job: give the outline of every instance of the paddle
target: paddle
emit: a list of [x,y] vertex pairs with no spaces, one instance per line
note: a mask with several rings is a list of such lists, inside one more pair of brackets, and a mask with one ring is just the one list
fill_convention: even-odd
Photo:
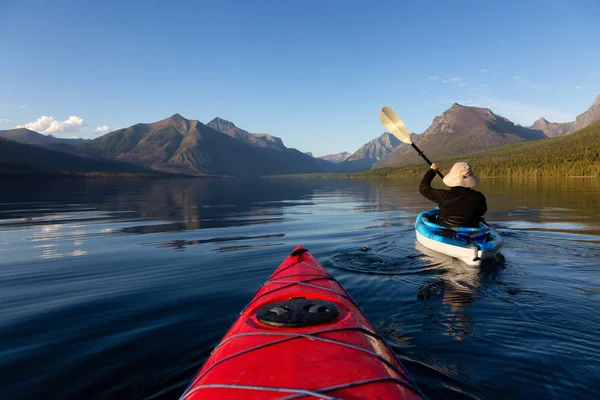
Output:
[[[384,126],[397,138],[401,141],[412,146],[423,159],[431,166],[433,164],[418,147],[412,142],[410,134],[404,123],[390,107],[384,106],[380,113],[380,119]],[[436,172],[441,178],[445,178],[438,168]],[[481,217],[482,222],[489,227],[490,225]]]
[[[418,147],[412,142],[410,134],[404,123],[390,107],[384,106],[380,113],[380,119],[383,124],[388,130],[392,134],[401,141],[412,146],[423,159],[431,166],[433,164]],[[438,168],[436,172],[441,178],[445,178]]]

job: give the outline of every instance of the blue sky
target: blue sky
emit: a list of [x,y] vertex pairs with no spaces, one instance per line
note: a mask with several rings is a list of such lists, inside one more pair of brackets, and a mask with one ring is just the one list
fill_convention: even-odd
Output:
[[335,1],[331,0],[275,1],[56,1],[6,0],[0,1],[0,130],[35,122],[37,129],[63,137],[98,137],[94,130],[104,131],[162,119],[176,113],[206,123],[218,115],[249,131],[277,135],[289,146],[320,155],[341,151],[352,151],[385,131],[379,120],[379,110],[386,104],[395,109],[411,131],[422,133],[452,102],[487,107],[521,125],[529,125],[542,116],[557,122],[569,121],[588,108],[600,92],[600,4],[597,0],[543,1]]

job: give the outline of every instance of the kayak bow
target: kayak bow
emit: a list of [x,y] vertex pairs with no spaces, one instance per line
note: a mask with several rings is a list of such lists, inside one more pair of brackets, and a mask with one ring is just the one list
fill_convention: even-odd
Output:
[[422,395],[412,378],[348,293],[307,250],[299,246],[287,257],[255,295],[208,358],[181,398],[186,399],[346,399],[421,399]]

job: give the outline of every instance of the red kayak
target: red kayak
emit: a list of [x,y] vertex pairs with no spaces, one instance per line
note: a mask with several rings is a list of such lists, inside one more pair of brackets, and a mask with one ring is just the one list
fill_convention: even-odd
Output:
[[350,296],[328,272],[300,245],[283,262],[253,298],[212,353],[180,399],[422,399],[421,393],[408,373]]

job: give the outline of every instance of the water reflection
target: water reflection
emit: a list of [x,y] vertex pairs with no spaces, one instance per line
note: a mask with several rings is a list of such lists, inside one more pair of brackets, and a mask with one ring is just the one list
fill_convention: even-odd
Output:
[[50,392],[61,398],[178,398],[201,363],[257,289],[292,248],[302,243],[316,255],[356,300],[401,358],[410,361],[409,369],[431,398],[594,398],[600,355],[595,349],[600,318],[597,309],[600,291],[600,180],[483,180],[479,189],[486,194],[490,211],[486,219],[498,227],[505,240],[501,258],[475,269],[450,258],[431,253],[416,243],[413,224],[417,214],[433,205],[418,193],[418,179],[397,181],[307,179],[285,180],[57,180],[0,183],[0,321],[2,328],[0,376],[7,377],[2,399],[39,398]]
[[246,236],[240,236],[220,237],[207,239],[187,240],[176,240],[157,244],[157,247],[172,247],[176,249],[185,249],[187,246],[194,245],[212,243],[218,243],[235,241],[246,240],[255,240],[277,238],[282,238],[286,235],[282,234],[266,234],[268,235]]
[[[418,179],[391,181],[316,179],[277,179],[247,180],[237,179],[203,180],[143,180],[121,181],[90,180],[76,181],[62,180],[37,182],[33,185],[22,182],[4,182],[0,200],[0,224],[4,227],[39,224],[46,225],[128,218],[162,221],[164,226],[138,225],[125,233],[156,233],[261,223],[279,222],[284,212],[288,212],[296,206],[305,206],[305,210],[318,203],[334,211],[337,204],[354,204],[353,212],[369,212],[398,213],[384,215],[386,226],[393,225],[399,218],[412,217],[432,204],[418,193]],[[600,179],[508,179],[482,179],[479,189],[488,197],[488,219],[500,223],[517,219],[523,223],[542,224],[562,221],[568,219],[571,224],[563,229],[586,229],[592,231],[600,231],[598,220],[600,205]],[[69,213],[64,212],[65,205],[69,207]],[[343,207],[338,211],[345,212],[347,208]],[[94,209],[89,208],[89,204],[94,204]]]
[[439,329],[438,324],[444,327],[446,336],[450,336],[457,340],[462,340],[465,335],[470,335],[473,318],[468,309],[479,297],[482,291],[482,283],[490,276],[495,274],[497,270],[503,267],[504,258],[500,253],[494,258],[485,260],[480,267],[469,266],[458,260],[444,255],[427,248],[420,243],[415,241],[415,249],[425,255],[420,259],[427,265],[432,266],[435,273],[431,275],[426,284],[419,289],[417,299],[421,301],[440,301],[442,305],[440,309],[443,315],[427,313],[427,317],[424,321],[425,329],[434,330]]

